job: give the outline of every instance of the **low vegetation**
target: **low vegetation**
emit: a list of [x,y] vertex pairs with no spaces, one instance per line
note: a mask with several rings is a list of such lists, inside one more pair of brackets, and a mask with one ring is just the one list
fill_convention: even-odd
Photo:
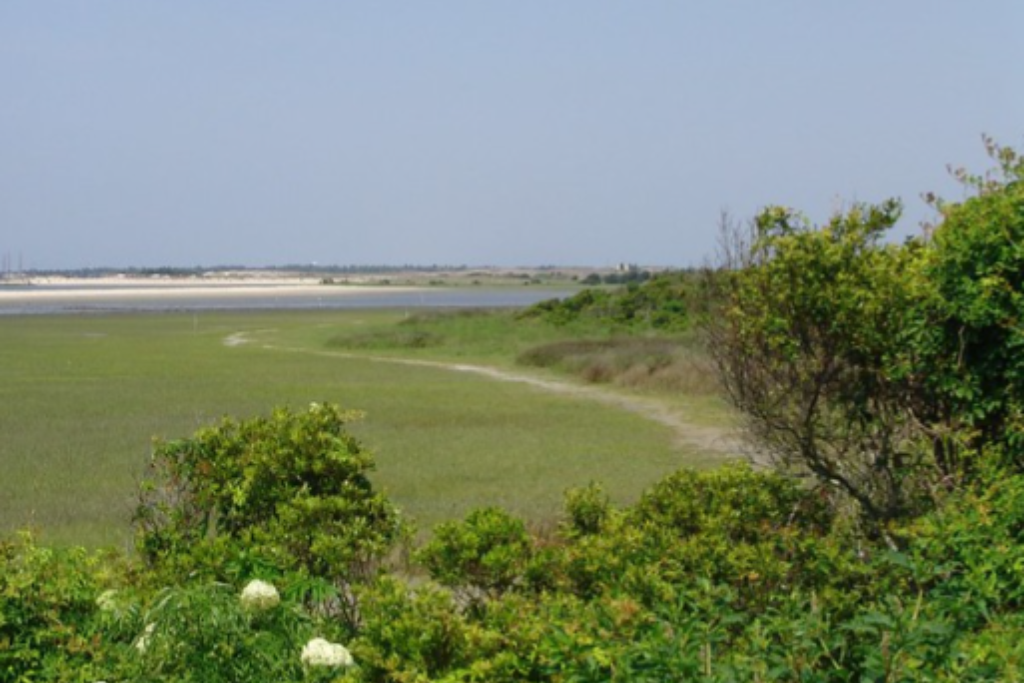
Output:
[[538,345],[520,354],[516,361],[525,366],[549,368],[573,375],[591,383],[609,383],[626,388],[667,394],[676,392],[691,396],[715,396],[719,389],[716,375],[707,355],[692,336],[615,336],[603,339],[574,339]]
[[427,358],[482,360],[491,364],[550,369],[590,382],[667,395],[700,396],[709,401],[719,392],[716,376],[696,329],[701,282],[695,271],[663,272],[618,289],[585,289],[565,299],[550,299],[518,312],[476,309],[462,309],[419,312],[408,316],[395,326],[363,330],[346,330],[328,339],[328,347],[341,350]]
[[[952,495],[943,508],[893,529],[905,546],[898,552],[873,546],[844,523],[826,489],[802,486],[790,477],[734,466],[704,473],[682,470],[653,486],[634,506],[613,506],[599,485],[568,491],[559,529],[541,536],[531,534],[521,520],[497,508],[481,508],[460,521],[444,523],[414,557],[426,577],[412,580],[380,563],[371,571],[352,573],[347,560],[304,563],[264,542],[288,515],[256,515],[233,532],[233,538],[256,541],[169,545],[131,561],[77,550],[43,548],[24,535],[0,545],[0,668],[5,680],[269,681],[292,680],[410,681],[635,680],[909,680],[968,681],[1013,680],[1021,675],[1019,521],[1024,515],[1024,477],[1001,477],[990,485]],[[271,442],[282,463],[295,463],[306,442],[325,438],[313,425],[334,408],[316,405],[307,416],[273,416],[255,433],[218,429],[227,446],[262,453]],[[344,504],[323,507],[291,530],[298,539],[315,539],[350,512]],[[350,520],[344,538],[354,547],[380,537],[369,528]],[[228,490],[245,489],[249,474],[240,470],[222,480]],[[342,489],[338,495],[361,500],[371,489]],[[192,500],[183,497],[174,510],[188,517]],[[140,542],[146,550],[151,531],[140,526]],[[197,446],[212,436],[203,432],[187,443]]]
[[[582,485],[594,477],[606,482],[616,502],[634,501],[644,488],[681,465],[705,466],[722,460],[720,455],[673,441],[673,430],[646,418],[587,398],[445,369],[368,361],[363,355],[425,358],[497,366],[516,322],[509,316],[438,316],[431,333],[445,336],[445,345],[420,349],[352,349],[326,346],[337,335],[409,330],[402,311],[276,311],[231,313],[35,316],[0,320],[0,362],[6,371],[0,389],[0,456],[5,468],[0,481],[0,534],[35,528],[42,542],[124,547],[130,540],[129,522],[137,481],[144,476],[154,437],[173,440],[229,416],[268,415],[275,407],[300,409],[312,402],[328,402],[363,411],[367,418],[348,426],[376,456],[375,480],[424,534],[439,521],[460,517],[478,505],[495,504],[526,517],[531,524],[548,524],[557,513],[564,487]],[[469,342],[456,343],[459,333],[471,338],[470,326],[483,326]]]
[[597,321],[602,329],[613,328],[636,331],[659,330],[680,332],[689,328],[699,290],[697,273],[686,271],[664,273],[629,283],[626,287],[617,289],[585,289],[570,297],[542,302],[527,309],[519,315],[524,319],[542,319],[560,326],[585,321]]
[[[750,437],[777,466],[757,469],[736,463],[705,471],[683,468],[662,477],[631,503],[615,503],[600,481],[567,489],[555,526],[538,530],[502,505],[486,505],[436,525],[431,536],[411,548],[401,515],[369,475],[373,463],[354,431],[353,416],[326,402],[214,426],[157,447],[135,511],[137,552],[129,555],[40,546],[24,533],[0,544],[0,678],[16,681],[256,681],[345,680],[369,682],[574,681],[1011,681],[1024,679],[1024,473],[1021,469],[1024,401],[1020,349],[1024,342],[1024,159],[991,144],[1001,176],[963,176],[975,193],[960,204],[939,204],[942,220],[927,237],[896,246],[881,239],[899,211],[896,203],[856,206],[815,227],[787,208],[769,208],[731,243],[727,267],[706,274],[696,315],[728,395],[746,419]],[[616,318],[605,336],[573,343],[551,337],[531,353],[550,365],[609,348],[667,352],[672,343]],[[467,321],[449,316],[431,321],[435,331]]]

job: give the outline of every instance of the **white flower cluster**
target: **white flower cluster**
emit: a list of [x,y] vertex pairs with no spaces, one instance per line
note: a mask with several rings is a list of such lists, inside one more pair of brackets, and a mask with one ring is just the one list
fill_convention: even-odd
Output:
[[353,665],[354,661],[349,651],[342,645],[330,642],[322,638],[314,638],[305,645],[301,654],[301,661],[305,664],[311,666],[336,667],[349,667]]
[[143,632],[138,639],[135,644],[136,649],[141,653],[145,652],[149,644],[149,641],[155,629],[155,623],[148,623]]
[[259,580],[252,580],[246,585],[241,594],[240,600],[245,608],[260,611],[270,609],[276,606],[280,603],[280,596],[277,590],[272,584]]
[[96,598],[95,602],[100,611],[105,612],[114,612],[117,608],[116,591],[112,589],[104,591]]

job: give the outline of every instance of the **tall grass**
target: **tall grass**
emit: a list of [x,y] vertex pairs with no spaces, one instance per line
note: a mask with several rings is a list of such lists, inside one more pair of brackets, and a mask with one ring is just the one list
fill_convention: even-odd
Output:
[[520,354],[516,360],[528,366],[558,369],[593,383],[608,383],[639,390],[662,392],[680,392],[688,395],[715,396],[718,390],[717,379],[706,355],[690,337],[617,336],[605,339],[573,339],[553,342],[536,346]]
[[361,351],[365,350],[388,355],[408,355],[411,350],[417,357],[436,359],[465,360],[512,366],[516,355],[534,345],[565,337],[567,333],[538,321],[518,321],[512,311],[480,309],[451,309],[447,310],[426,310],[403,315],[394,322],[357,328],[347,327],[339,330],[325,342],[330,348]]

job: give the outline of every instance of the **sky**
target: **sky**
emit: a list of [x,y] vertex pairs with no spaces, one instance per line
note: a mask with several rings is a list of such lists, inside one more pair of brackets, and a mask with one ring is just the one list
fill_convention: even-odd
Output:
[[990,168],[981,135],[1024,150],[1024,3],[1019,0],[771,0],[485,0],[291,0],[174,0],[1,0],[0,5],[0,253],[15,268],[275,266],[284,264],[534,266],[699,265],[713,256],[722,214],[744,222],[769,203],[796,207],[817,223],[849,203],[901,198],[906,209],[892,239],[918,234],[920,222],[934,216],[919,196],[930,190],[953,200],[963,196],[946,167]]

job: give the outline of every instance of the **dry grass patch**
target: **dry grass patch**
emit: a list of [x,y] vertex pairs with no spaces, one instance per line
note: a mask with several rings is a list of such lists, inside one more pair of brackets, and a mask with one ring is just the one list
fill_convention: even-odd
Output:
[[705,354],[691,338],[622,336],[605,339],[564,340],[536,346],[518,356],[517,361],[526,366],[549,368],[572,374],[592,383],[607,383],[634,389],[684,393],[690,395],[713,395],[717,388],[715,374]]

